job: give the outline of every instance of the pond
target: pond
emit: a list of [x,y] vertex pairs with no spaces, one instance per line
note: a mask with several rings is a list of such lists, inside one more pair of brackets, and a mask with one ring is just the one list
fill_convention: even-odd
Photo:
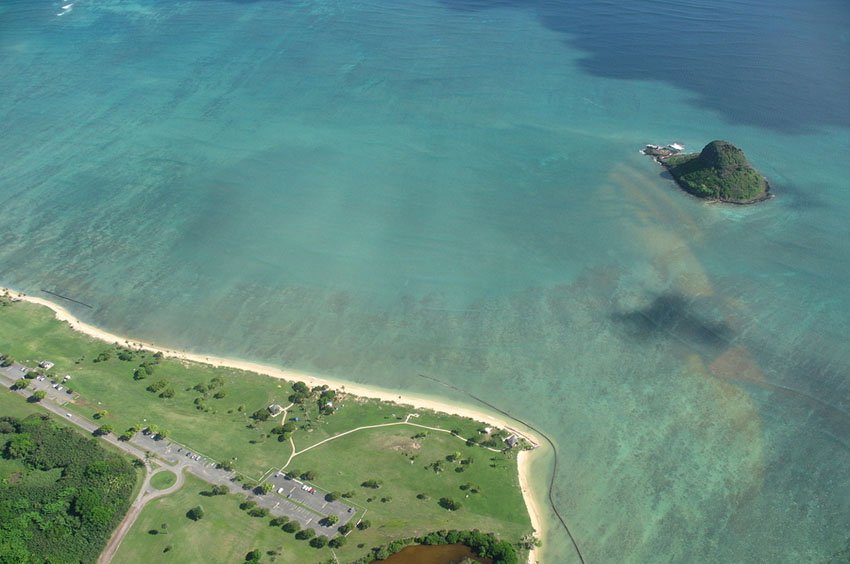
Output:
[[408,546],[385,560],[376,560],[371,564],[457,564],[466,560],[487,564],[491,564],[491,560],[475,556],[468,546],[461,544],[450,544],[446,545],[414,545]]

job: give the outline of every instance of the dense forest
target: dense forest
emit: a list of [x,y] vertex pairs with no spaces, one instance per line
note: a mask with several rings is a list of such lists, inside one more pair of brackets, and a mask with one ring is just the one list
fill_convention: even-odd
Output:
[[60,426],[46,416],[33,415],[21,420],[11,417],[0,417],[0,445],[3,457],[0,461],[0,563],[57,562],[94,562],[129,507],[136,477],[133,465],[121,456],[105,450],[94,440],[86,437],[71,429]]

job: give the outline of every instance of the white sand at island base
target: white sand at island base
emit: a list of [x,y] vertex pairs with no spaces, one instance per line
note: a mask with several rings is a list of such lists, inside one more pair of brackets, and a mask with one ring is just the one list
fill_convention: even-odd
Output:
[[[54,312],[57,319],[68,322],[73,329],[91,337],[109,343],[121,343],[133,347],[141,347],[171,357],[214,366],[233,368],[294,382],[303,381],[311,386],[324,385],[359,396],[469,418],[494,426],[503,428],[523,437],[538,447],[543,444],[542,438],[530,430],[517,430],[517,423],[494,415],[484,410],[407,392],[398,394],[388,390],[326,377],[321,377],[255,362],[175,350],[114,334],[79,320],[65,308],[49,300],[31,296],[5,288],[0,288],[0,294],[5,293],[28,302],[48,307]],[[537,538],[543,538],[545,529],[540,503],[531,487],[530,474],[531,461],[539,450],[518,452],[517,462],[520,487]],[[529,555],[529,563],[538,562],[538,550],[534,549]]]

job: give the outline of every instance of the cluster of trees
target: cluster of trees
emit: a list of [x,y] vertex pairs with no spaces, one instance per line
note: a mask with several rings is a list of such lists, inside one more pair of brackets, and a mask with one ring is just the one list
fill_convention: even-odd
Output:
[[175,396],[175,392],[169,381],[165,379],[161,379],[147,386],[146,390],[152,393],[158,393],[159,397],[164,398],[171,398]]
[[201,495],[205,496],[210,497],[221,495],[225,495],[229,493],[229,488],[225,485],[214,485],[208,490],[202,491]]
[[441,497],[438,503],[442,507],[450,511],[456,511],[463,507],[461,503],[451,498],[445,497]]
[[517,564],[518,559],[515,547],[510,542],[500,540],[490,533],[483,533],[477,530],[467,531],[447,530],[441,530],[419,537],[415,537],[396,540],[386,545],[373,548],[368,555],[356,561],[355,564],[367,564],[375,560],[383,560],[400,551],[406,546],[413,544],[435,545],[452,544],[463,544],[469,547],[475,555],[484,558],[489,558],[495,564]]
[[319,412],[324,415],[331,415],[334,411],[333,401],[336,396],[336,392],[326,386],[322,386],[322,390],[317,401]]
[[278,441],[283,442],[289,439],[289,438],[296,429],[296,425],[292,421],[286,421],[283,425],[273,428],[270,433],[278,436]]
[[193,390],[202,394],[194,399],[194,404],[199,411],[209,412],[210,410],[206,403],[210,396],[214,399],[223,399],[227,395],[225,390],[222,389],[226,381],[220,376],[213,377],[207,384],[202,382],[197,384],[191,388],[187,388],[187,392]]
[[114,528],[128,509],[136,477],[132,465],[122,457],[100,447],[96,441],[82,436],[71,429],[58,426],[47,417],[34,415],[22,420],[10,417],[0,417],[0,444],[4,458],[19,460],[29,471],[47,471],[59,469],[58,478],[52,482],[39,479],[37,485],[28,483],[26,473],[18,482],[0,485],[0,562],[46,562],[95,561]]
[[313,470],[309,470],[302,472],[296,469],[292,469],[287,471],[287,477],[292,478],[299,478],[306,481],[313,481],[316,479],[317,475]]
[[296,404],[300,404],[304,402],[311,397],[312,393],[308,386],[303,382],[299,382],[292,383],[292,387],[293,393],[288,397],[289,401]]

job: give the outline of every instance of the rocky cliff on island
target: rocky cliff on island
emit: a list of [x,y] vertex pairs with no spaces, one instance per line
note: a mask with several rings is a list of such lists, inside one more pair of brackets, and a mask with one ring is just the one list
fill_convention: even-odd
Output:
[[715,140],[706,145],[700,153],[660,155],[651,155],[668,170],[678,185],[687,192],[702,199],[739,204],[755,203],[769,198],[769,186],[765,178],[752,167],[742,151],[727,141]]

